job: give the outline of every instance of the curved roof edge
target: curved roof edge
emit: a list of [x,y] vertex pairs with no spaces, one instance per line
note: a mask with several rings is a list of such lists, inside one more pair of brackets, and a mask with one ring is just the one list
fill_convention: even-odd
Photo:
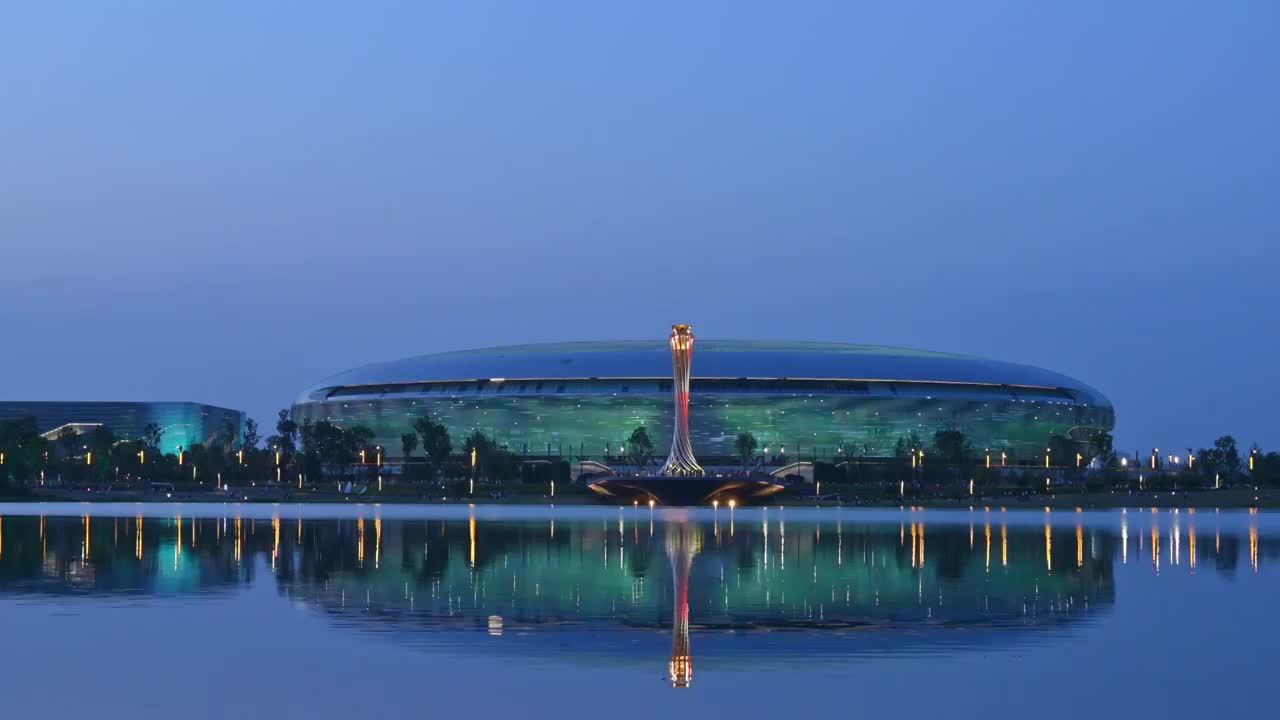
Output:
[[[1074,378],[1037,367],[971,356],[894,347],[823,342],[787,341],[700,340],[694,355],[693,378],[843,379],[886,382],[925,382],[988,385],[1003,385],[1070,390],[1093,404],[1110,405],[1103,394]],[[670,352],[666,341],[586,341],[502,346],[442,352],[364,365],[327,377],[302,392],[295,403],[315,402],[322,391],[354,386],[490,380],[662,378],[671,375]]]

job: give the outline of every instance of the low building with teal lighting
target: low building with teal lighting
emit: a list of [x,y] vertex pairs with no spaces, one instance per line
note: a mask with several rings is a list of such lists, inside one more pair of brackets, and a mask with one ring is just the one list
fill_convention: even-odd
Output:
[[139,440],[148,424],[156,424],[163,434],[160,445],[161,452],[176,454],[180,447],[188,449],[197,443],[213,446],[226,444],[229,431],[237,437],[242,434],[246,415],[241,411],[191,402],[35,401],[0,401],[0,422],[32,418],[40,432],[54,440],[63,427],[69,426],[78,432],[87,432],[94,426],[105,425],[121,440]]

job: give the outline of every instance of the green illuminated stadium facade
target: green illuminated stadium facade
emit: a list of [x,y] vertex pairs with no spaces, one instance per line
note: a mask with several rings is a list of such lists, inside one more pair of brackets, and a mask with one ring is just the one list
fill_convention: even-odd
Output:
[[[872,456],[892,456],[898,439],[914,434],[928,442],[939,429],[963,431],[975,446],[1027,459],[1039,456],[1051,436],[1060,435],[1084,442],[1114,426],[1113,406],[1099,392],[1066,376],[1029,366],[926,351],[825,343],[700,340],[693,361],[690,410],[693,447],[699,457],[732,458],[737,434],[751,431],[767,456],[830,457],[842,449]],[[363,367],[333,376],[302,393],[293,406],[294,419],[368,426],[391,457],[400,453],[400,439],[417,417],[428,416],[447,426],[456,441],[478,429],[517,453],[579,455],[596,458],[619,455],[631,430],[643,424],[660,450],[672,435],[671,355],[666,342],[586,342],[515,346],[435,354]]]

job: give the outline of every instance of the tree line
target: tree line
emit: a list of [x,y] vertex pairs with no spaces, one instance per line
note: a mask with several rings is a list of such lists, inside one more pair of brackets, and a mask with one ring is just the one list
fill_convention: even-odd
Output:
[[[329,481],[368,481],[384,471],[388,449],[374,444],[375,432],[363,425],[342,426],[325,420],[296,422],[285,409],[278,411],[274,434],[262,438],[256,421],[248,418],[242,428],[229,419],[209,444],[197,443],[176,453],[160,451],[165,431],[154,424],[147,425],[139,438],[123,439],[102,424],[83,434],[67,427],[53,440],[41,435],[32,417],[0,423],[0,482],[11,485],[37,482],[92,483],[137,481],[212,484],[278,483],[306,487]],[[1040,458],[1020,458],[1024,472],[1043,479],[1045,469],[1070,482],[1121,485],[1135,481],[1186,487],[1216,487],[1245,480],[1259,484],[1280,485],[1280,452],[1264,452],[1256,445],[1244,452],[1232,436],[1222,436],[1210,447],[1186,451],[1186,461],[1172,465],[1157,453],[1128,465],[1118,458],[1110,433],[1100,433],[1086,443],[1057,435],[1047,438],[1043,468]],[[866,446],[841,445],[831,463],[815,462],[816,471],[835,481],[902,480],[904,476],[914,482],[964,482],[987,470],[992,450],[976,448],[962,430],[952,429],[937,431],[927,442],[914,433],[898,438],[891,458],[873,457]],[[469,478],[502,485],[520,478],[523,459],[477,429],[465,437],[458,447],[445,424],[419,416],[400,437],[398,474],[406,481],[441,482]],[[644,426],[639,426],[626,438],[623,461],[639,469],[656,469],[655,443]],[[759,464],[759,442],[751,432],[741,432],[733,446],[743,470]],[[998,464],[1014,461],[1005,455]]]

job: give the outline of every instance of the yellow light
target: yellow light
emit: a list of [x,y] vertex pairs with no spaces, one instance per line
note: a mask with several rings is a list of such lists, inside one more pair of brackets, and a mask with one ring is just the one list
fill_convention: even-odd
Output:
[[275,454],[275,461],[278,467],[281,463],[281,455],[280,451],[277,450]]
[[92,463],[92,458],[93,454],[92,451],[89,451],[86,456],[86,465],[91,465]]
[[735,499],[731,499],[727,502],[731,510],[735,508],[736,506],[736,501]]
[[237,454],[238,456],[238,461],[240,465],[244,464],[243,456],[244,456],[243,450],[239,450]]
[[0,451],[0,465],[3,465],[5,460],[5,456],[4,452]]
[[184,451],[180,450],[178,458],[178,465],[182,467],[184,460]]

